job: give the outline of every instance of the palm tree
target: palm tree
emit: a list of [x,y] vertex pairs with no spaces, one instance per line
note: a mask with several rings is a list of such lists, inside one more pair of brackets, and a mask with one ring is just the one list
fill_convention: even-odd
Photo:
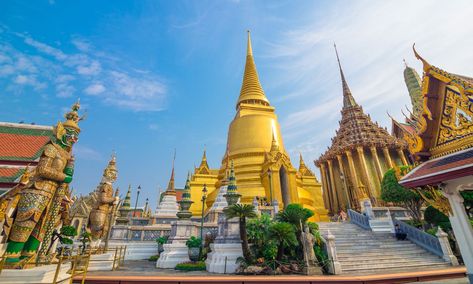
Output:
[[306,223],[308,219],[314,215],[314,212],[306,208],[304,208],[299,204],[294,203],[288,205],[285,209],[277,214],[276,219],[277,221],[291,223],[294,227],[296,236],[299,243],[300,247],[302,247],[302,238],[301,240],[302,233],[302,229]]
[[227,219],[235,218],[239,218],[240,237],[242,241],[242,249],[244,257],[247,262],[251,262],[253,258],[251,252],[249,248],[246,227],[246,218],[253,218],[257,216],[255,209],[253,205],[245,204],[235,204],[223,209]]
[[284,248],[292,246],[296,246],[298,243],[295,233],[293,225],[289,223],[285,222],[277,222],[270,225],[269,234],[270,239],[276,242],[278,246],[277,258],[278,262],[282,260],[284,253]]

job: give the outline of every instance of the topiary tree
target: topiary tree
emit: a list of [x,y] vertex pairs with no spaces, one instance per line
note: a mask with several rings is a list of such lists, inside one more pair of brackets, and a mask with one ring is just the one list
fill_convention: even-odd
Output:
[[[407,209],[414,221],[420,222],[422,217],[421,212],[421,208],[424,202],[420,195],[414,191],[404,187],[398,183],[398,180],[394,169],[389,169],[385,174],[382,181],[381,186],[381,198],[383,201],[396,203]],[[407,166],[401,166],[401,171],[406,170]]]
[[277,251],[277,255],[276,260],[281,261],[284,255],[284,248],[292,246],[297,246],[298,242],[295,233],[294,227],[292,224],[285,222],[277,222],[272,224],[269,228],[269,237],[276,243],[278,248]]
[[68,245],[73,244],[73,240],[69,237],[73,237],[77,235],[77,232],[74,226],[64,226],[62,227],[61,227],[59,232],[56,230],[53,231],[53,235],[52,235],[50,244],[48,248],[48,253],[49,253],[56,240],[59,240],[60,243]]
[[424,219],[426,222],[435,226],[439,226],[444,230],[446,231],[451,230],[451,226],[449,218],[444,214],[432,206],[428,206],[425,211],[424,214]]

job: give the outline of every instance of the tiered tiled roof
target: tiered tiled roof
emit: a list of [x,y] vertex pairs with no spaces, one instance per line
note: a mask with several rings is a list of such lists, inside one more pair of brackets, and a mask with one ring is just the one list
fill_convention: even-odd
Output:
[[380,147],[385,146],[392,148],[406,147],[405,142],[390,135],[387,130],[381,127],[376,123],[371,120],[370,116],[364,113],[362,107],[358,105],[352,95],[344,76],[337,52],[337,58],[339,65],[343,89],[343,107],[341,112],[342,118],[339,124],[339,128],[336,132],[335,136],[332,140],[332,144],[327,150],[316,162],[317,165],[329,159],[335,158],[337,154],[344,154],[346,150],[352,150],[359,146],[376,146]]
[[0,166],[0,182],[7,183],[13,183],[25,172],[25,168],[20,167],[16,167]]
[[13,123],[0,122],[0,188],[7,189],[13,187],[24,172],[27,165],[35,166],[37,163],[42,152],[43,146],[48,143],[53,136],[53,127]]
[[4,161],[33,161],[39,158],[43,146],[48,143],[53,135],[53,128],[51,127],[31,125],[11,123],[0,123],[0,163]]

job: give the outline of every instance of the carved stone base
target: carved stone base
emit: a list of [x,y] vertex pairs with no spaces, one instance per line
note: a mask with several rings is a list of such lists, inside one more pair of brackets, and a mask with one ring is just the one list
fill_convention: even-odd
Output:
[[[53,283],[54,276],[58,265],[46,265],[44,266],[36,267],[28,269],[3,269],[1,273],[0,280],[0,284],[26,284]],[[66,263],[61,266],[57,279],[57,283],[68,283],[70,278],[70,274],[67,274],[71,267],[69,263]]]
[[211,244],[210,243],[211,253],[208,254],[206,262],[206,268],[208,272],[215,273],[225,273],[229,274],[231,273],[235,273],[238,267],[236,260],[243,255],[241,243],[215,243]]
[[188,251],[188,247],[183,243],[172,243],[170,244],[164,244],[163,246],[164,250],[157,261],[156,266],[158,268],[174,268],[177,264],[190,261]]
[[321,267],[315,266],[304,267],[303,273],[306,275],[323,275],[323,271],[322,271]]

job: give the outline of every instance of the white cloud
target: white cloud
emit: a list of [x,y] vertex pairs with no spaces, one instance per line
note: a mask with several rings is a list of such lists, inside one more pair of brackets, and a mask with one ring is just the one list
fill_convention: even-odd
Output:
[[47,86],[46,84],[38,81],[34,75],[17,75],[14,80],[13,82],[19,85],[29,85],[33,87],[38,90],[43,89]]
[[83,52],[88,52],[90,50],[91,46],[91,44],[87,41],[82,39],[76,38],[71,41],[74,46],[79,50]]
[[[75,145],[74,144],[73,153],[74,155],[82,157],[80,158],[82,159],[96,161],[100,161],[104,159],[104,158],[101,153],[100,153],[94,149],[88,146],[79,143]],[[70,110],[65,110],[68,111]]]
[[91,95],[97,95],[103,93],[106,89],[102,84],[98,83],[94,83],[94,84],[88,86],[84,91],[86,94]]
[[82,65],[77,67],[77,73],[83,75],[96,75],[100,73],[101,69],[101,65],[98,61],[94,60],[88,65]]
[[[94,95],[105,104],[135,111],[158,111],[163,109],[167,93],[167,89],[162,79],[150,71],[132,67],[122,68],[117,58],[100,50],[94,50],[91,44],[86,39],[78,38],[72,39],[72,43],[77,49],[77,53],[65,53],[60,49],[39,41],[27,34],[8,32],[10,36],[15,36],[21,39],[28,45],[37,50],[38,55],[33,55],[29,52],[23,52],[21,48],[9,44],[7,40],[3,44],[0,37],[0,77],[10,82],[6,91],[17,93],[26,93],[25,88],[29,86],[36,90],[45,89],[48,85],[44,82],[50,82],[56,97],[65,98],[72,97],[78,89],[83,90],[85,94]],[[44,90],[40,95],[44,95]]]

